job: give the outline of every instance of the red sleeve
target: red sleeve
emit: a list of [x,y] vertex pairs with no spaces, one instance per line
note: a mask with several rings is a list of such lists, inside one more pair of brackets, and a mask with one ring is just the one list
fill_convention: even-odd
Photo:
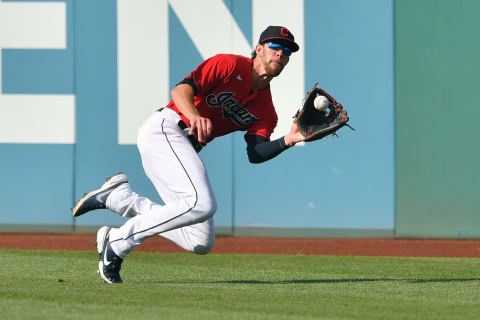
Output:
[[278,117],[273,106],[273,104],[269,104],[268,107],[264,108],[263,109],[262,115],[259,115],[260,119],[251,125],[247,130],[246,135],[258,135],[263,137],[270,141],[270,137],[274,130],[276,126],[278,121]]
[[234,65],[230,59],[225,55],[220,54],[210,58],[206,60],[197,67],[189,76],[193,76],[194,82],[197,89],[197,96],[203,96],[221,83],[223,83],[230,76],[234,69]]

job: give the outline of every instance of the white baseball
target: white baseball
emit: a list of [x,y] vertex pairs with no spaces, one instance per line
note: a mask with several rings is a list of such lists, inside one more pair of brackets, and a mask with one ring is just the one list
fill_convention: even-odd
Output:
[[322,95],[320,95],[315,98],[313,103],[316,110],[323,111],[325,111],[330,104],[328,98]]

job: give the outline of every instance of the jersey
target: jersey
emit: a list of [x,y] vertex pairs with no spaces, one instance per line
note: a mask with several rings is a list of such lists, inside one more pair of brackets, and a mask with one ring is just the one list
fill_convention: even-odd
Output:
[[[212,133],[207,142],[209,142],[215,138],[236,131],[246,131],[247,135],[253,134],[261,136],[269,140],[278,120],[273,103],[269,86],[263,89],[251,92],[253,60],[243,56],[227,54],[220,54],[206,60],[190,73],[187,78],[191,77],[197,90],[194,99],[194,104],[201,116],[210,119],[212,123]],[[172,99],[167,107],[177,112],[185,123],[190,126],[189,120],[180,112]]]

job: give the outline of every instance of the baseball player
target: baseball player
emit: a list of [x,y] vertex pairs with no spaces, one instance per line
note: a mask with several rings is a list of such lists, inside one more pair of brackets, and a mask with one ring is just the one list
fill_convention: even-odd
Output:
[[251,58],[228,54],[219,54],[204,61],[171,91],[172,99],[167,106],[153,113],[139,129],[137,143],[145,172],[166,205],[160,205],[131,191],[126,174],[119,173],[110,178],[98,189],[91,191],[78,201],[72,210],[72,214],[76,217],[95,209],[108,209],[130,219],[119,228],[101,227],[97,233],[97,249],[99,253],[99,273],[106,283],[121,283],[120,269],[123,260],[131,250],[151,236],[160,235],[170,240],[186,250],[198,254],[207,254],[214,245],[214,223],[213,216],[217,208],[217,203],[204,166],[197,152],[214,138],[236,131],[244,131],[249,162],[260,163],[271,159],[295,144],[305,139],[294,122],[288,134],[271,142],[270,137],[277,123],[277,117],[273,104],[269,84],[272,79],[280,74],[289,61],[291,54],[300,49],[292,34],[287,28],[280,26],[269,26],[261,34]]

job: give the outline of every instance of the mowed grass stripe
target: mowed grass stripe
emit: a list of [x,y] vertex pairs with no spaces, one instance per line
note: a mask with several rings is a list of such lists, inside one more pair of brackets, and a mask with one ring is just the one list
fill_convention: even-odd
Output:
[[56,317],[67,319],[321,319],[478,319],[480,312],[480,259],[464,258],[413,258],[289,255],[254,255],[214,254],[203,256],[188,254],[171,254],[134,252],[124,261],[122,273],[125,283],[121,285],[105,285],[96,273],[98,255],[93,251],[45,251],[0,249],[0,313],[4,319],[49,319]]

